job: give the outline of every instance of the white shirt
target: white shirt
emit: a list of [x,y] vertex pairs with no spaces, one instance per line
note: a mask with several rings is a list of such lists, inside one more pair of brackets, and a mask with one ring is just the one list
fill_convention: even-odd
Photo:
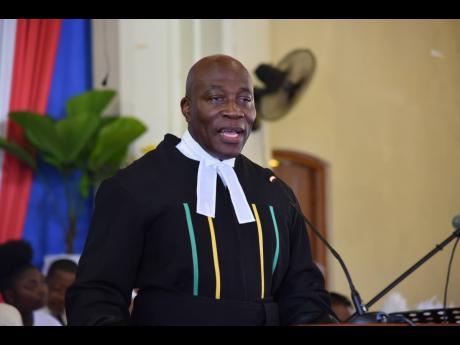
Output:
[[60,322],[46,311],[46,307],[34,311],[33,313],[33,317],[34,321],[33,322],[33,326],[62,326]]
[[215,216],[216,186],[217,174],[219,175],[223,183],[229,190],[232,203],[237,217],[240,224],[247,223],[256,221],[250,208],[243,190],[234,169],[235,158],[221,161],[207,153],[193,138],[187,129],[181,139],[181,142],[175,147],[184,155],[189,158],[200,162],[198,171],[197,184],[197,213],[214,218]]
[[5,303],[0,303],[0,326],[23,326],[23,323],[21,315],[19,311],[13,306],[9,304]]

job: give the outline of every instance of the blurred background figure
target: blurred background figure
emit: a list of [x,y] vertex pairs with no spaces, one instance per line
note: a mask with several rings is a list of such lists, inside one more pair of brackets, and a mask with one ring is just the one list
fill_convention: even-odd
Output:
[[51,264],[47,274],[46,281],[48,288],[48,304],[40,310],[50,315],[56,319],[62,325],[67,325],[67,321],[65,311],[65,294],[69,286],[73,284],[76,274],[78,266],[75,262],[69,259],[58,259]]
[[0,291],[5,302],[11,305],[17,309],[21,316],[23,325],[30,326],[61,325],[53,317],[37,311],[47,304],[48,290],[44,277],[38,269],[32,265],[32,261],[33,253],[32,248],[28,242],[23,240],[13,240],[0,245]]
[[21,326],[23,325],[21,315],[17,309],[13,306],[9,304],[5,303],[0,303],[0,326]]
[[330,292],[331,304],[333,310],[339,319],[341,323],[345,323],[351,316],[354,312],[354,309],[350,300],[345,296],[341,294],[334,292]]

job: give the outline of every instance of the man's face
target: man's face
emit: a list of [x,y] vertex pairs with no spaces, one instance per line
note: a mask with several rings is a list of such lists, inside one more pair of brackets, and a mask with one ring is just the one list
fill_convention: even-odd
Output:
[[52,313],[56,315],[62,313],[65,307],[65,294],[67,290],[73,283],[75,279],[76,274],[74,273],[61,270],[56,270],[53,275],[48,281],[49,293],[48,302],[48,306]]
[[227,159],[235,157],[241,152],[250,134],[256,115],[254,101],[252,81],[246,70],[237,64],[227,63],[202,68],[195,73],[190,94],[181,101],[182,111],[188,123],[189,130],[193,138],[209,153],[219,159]]

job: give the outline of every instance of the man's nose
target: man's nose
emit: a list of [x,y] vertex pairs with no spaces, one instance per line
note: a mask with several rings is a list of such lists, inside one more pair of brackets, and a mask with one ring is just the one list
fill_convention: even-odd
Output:
[[244,116],[244,112],[241,110],[239,106],[235,100],[229,100],[227,103],[223,113],[225,116],[239,118]]

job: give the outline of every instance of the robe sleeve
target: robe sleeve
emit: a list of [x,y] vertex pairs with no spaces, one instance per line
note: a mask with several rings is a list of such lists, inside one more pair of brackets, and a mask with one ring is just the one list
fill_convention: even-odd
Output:
[[140,207],[127,190],[114,178],[109,178],[102,183],[97,193],[94,212],[87,240],[80,261],[75,282],[68,290],[66,296],[66,311],[69,325],[90,325],[123,324],[128,323],[129,317],[129,306],[136,277],[136,272],[142,253],[144,239],[142,225],[142,219]]
[[[286,274],[275,296],[279,305],[280,313],[280,320],[282,325],[298,325],[310,323],[315,323],[315,320],[324,319],[324,316],[335,315],[331,309],[329,293],[325,290],[323,275],[313,260],[312,256],[310,243],[305,223],[300,214],[296,211],[294,206],[292,206],[290,219],[289,258],[289,266]],[[300,208],[296,198],[288,186],[291,196],[291,200]]]

